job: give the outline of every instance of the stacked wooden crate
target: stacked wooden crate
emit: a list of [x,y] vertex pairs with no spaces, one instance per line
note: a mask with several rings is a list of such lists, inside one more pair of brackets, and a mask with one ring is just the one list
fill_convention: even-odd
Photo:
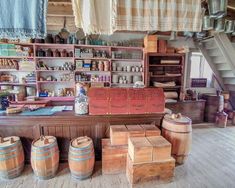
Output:
[[118,125],[110,126],[110,139],[102,139],[102,173],[105,174],[114,174],[125,173],[126,169],[127,156],[128,150],[128,138],[141,137],[150,136],[150,135],[154,136],[158,136],[160,135],[160,131],[156,126],[152,124],[147,124],[149,125]]
[[146,137],[130,137],[128,140],[128,151],[126,168],[126,172],[127,178],[132,185],[137,183],[144,182],[152,180],[171,180],[174,175],[175,159],[171,157],[171,145],[166,139],[161,136],[150,136]]

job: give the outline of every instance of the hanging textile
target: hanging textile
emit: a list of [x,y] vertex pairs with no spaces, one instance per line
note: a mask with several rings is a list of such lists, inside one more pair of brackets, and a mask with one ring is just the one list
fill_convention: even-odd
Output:
[[184,31],[197,32],[201,31],[202,19],[201,4],[201,0],[113,0],[113,18],[112,22],[113,30],[144,31]]
[[0,9],[1,7],[0,16],[0,38],[16,39],[27,38],[44,38],[46,35],[46,16],[47,12],[48,0],[0,0]]
[[73,13],[75,17],[75,23],[76,27],[81,28],[82,28],[85,34],[112,34],[112,27],[111,23],[112,19],[112,10],[111,12],[112,6],[112,0],[72,0]]

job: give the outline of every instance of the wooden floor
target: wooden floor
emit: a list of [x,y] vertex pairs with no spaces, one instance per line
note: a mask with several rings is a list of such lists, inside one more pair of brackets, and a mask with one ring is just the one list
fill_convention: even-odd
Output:
[[[152,187],[163,188],[235,188],[235,126],[230,126],[224,129],[211,126],[199,125],[201,126],[193,126],[193,145],[191,154],[186,164],[176,167],[174,181],[166,183],[151,182],[135,186],[133,187],[144,187],[148,188]],[[71,188],[123,188],[130,187],[124,174],[120,175],[101,175],[101,164],[97,161],[95,172],[91,178],[80,182],[71,179],[67,165],[65,164],[60,165],[59,173],[55,178],[45,181],[38,180],[34,177],[30,166],[26,166],[23,174],[19,177],[13,180],[0,180],[0,188]]]

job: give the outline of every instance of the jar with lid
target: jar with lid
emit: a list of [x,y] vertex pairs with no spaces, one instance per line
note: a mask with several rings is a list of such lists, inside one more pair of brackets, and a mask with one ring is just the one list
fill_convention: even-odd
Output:
[[53,53],[51,49],[50,48],[46,50],[46,57],[53,57]]
[[57,48],[53,53],[53,57],[60,57],[61,55],[59,50]]
[[80,115],[85,114],[89,113],[88,112],[88,97],[80,93],[76,98],[75,96],[75,113]]
[[61,53],[61,57],[67,57],[67,52],[65,48]]
[[44,57],[45,55],[45,51],[43,49],[39,49],[38,51],[37,49],[36,55],[39,57]]
[[98,66],[99,71],[103,71],[104,69],[104,63],[101,61],[99,61]]

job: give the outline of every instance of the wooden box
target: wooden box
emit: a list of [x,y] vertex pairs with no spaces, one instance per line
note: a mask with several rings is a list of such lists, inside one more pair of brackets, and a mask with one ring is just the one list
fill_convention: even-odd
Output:
[[145,130],[145,135],[146,137],[151,136],[160,136],[161,134],[161,133],[160,129],[153,124],[141,124],[143,125],[139,125]]
[[128,137],[144,137],[145,135],[145,130],[139,125],[126,125],[126,126],[128,130]]
[[102,174],[114,174],[125,173],[126,169],[126,165],[128,148],[127,145],[117,146],[112,146],[110,140],[111,139],[102,139]]
[[148,141],[152,144],[153,148],[153,152],[152,159],[154,161],[161,161],[166,160],[171,158],[171,143],[168,142],[164,137],[160,136],[150,136],[152,137],[147,137]]
[[158,40],[158,52],[161,53],[166,53],[167,51],[167,41],[165,40]]
[[128,141],[128,131],[125,125],[112,125],[114,126],[110,126],[110,136],[111,144],[114,145],[127,145]]
[[134,164],[129,156],[127,156],[127,160],[126,171],[127,178],[130,183],[131,184],[135,184],[150,181],[155,180],[168,181],[172,180],[172,179],[174,175],[175,163],[175,159],[173,158],[168,159],[168,160],[157,162],[151,162],[138,164]]
[[144,47],[145,52],[157,52],[158,46],[157,42],[158,38],[157,35],[146,35],[144,38],[144,45],[145,49]]
[[146,137],[129,137],[128,140],[128,153],[130,157],[134,164],[135,163],[139,163],[150,162],[152,161],[152,157],[153,147],[147,139]]

